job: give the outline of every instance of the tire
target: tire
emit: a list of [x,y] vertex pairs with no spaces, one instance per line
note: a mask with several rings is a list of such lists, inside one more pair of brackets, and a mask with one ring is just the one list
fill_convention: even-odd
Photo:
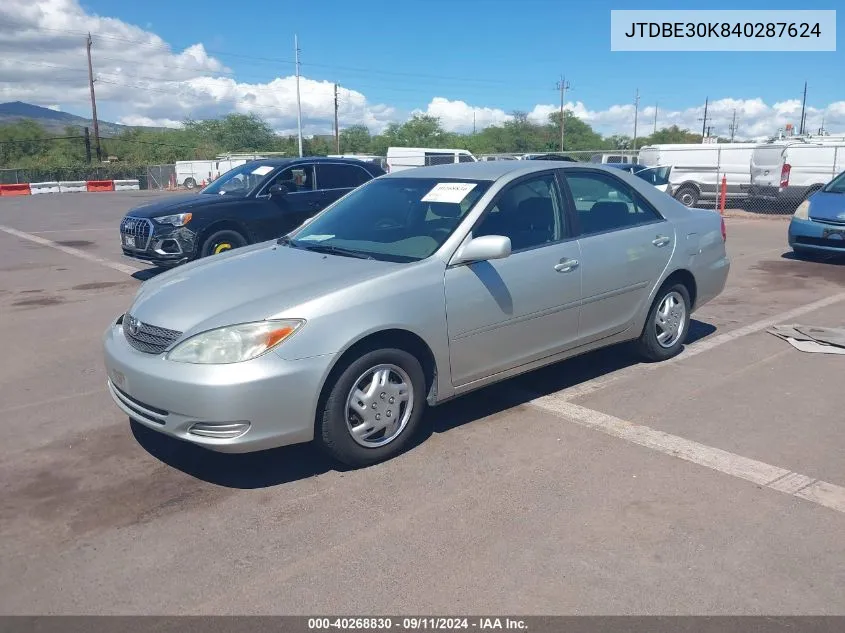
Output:
[[[345,366],[336,377],[317,413],[316,437],[321,448],[339,462],[354,468],[367,466],[392,458],[405,450],[419,427],[426,405],[424,372],[418,359],[406,351],[398,349],[376,349],[365,353]],[[377,386],[376,371],[388,377],[387,388]],[[387,419],[389,414],[394,422],[389,427],[379,428]],[[404,405],[401,401],[403,388],[398,385],[399,380],[405,383]],[[399,411],[389,408],[398,404]]]
[[183,185],[184,185],[186,189],[191,190],[195,188],[197,183],[196,182],[193,178],[189,177],[184,181]]
[[[638,351],[648,361],[657,362],[667,360],[680,353],[689,330],[691,300],[686,286],[679,282],[664,284],[658,292],[650,310],[642,333],[637,342]],[[677,324],[680,330],[664,329],[659,334],[658,313],[663,311],[669,308],[670,324]],[[661,341],[663,334],[667,332],[671,335]],[[678,304],[673,307],[668,301],[673,300]]]
[[690,185],[683,185],[679,189],[675,194],[674,197],[686,207],[694,207],[699,200],[700,194],[696,188]]
[[206,257],[220,253],[247,245],[247,240],[237,231],[228,229],[224,229],[215,232],[206,239],[203,243],[200,252],[200,257]]

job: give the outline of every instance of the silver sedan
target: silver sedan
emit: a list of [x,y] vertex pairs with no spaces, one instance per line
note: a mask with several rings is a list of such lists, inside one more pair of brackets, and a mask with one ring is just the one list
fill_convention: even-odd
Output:
[[103,336],[109,390],[116,404],[132,419],[161,433],[218,451],[246,452],[314,440],[337,459],[353,467],[376,463],[402,452],[417,429],[425,409],[486,385],[608,345],[632,340],[649,361],[667,360],[682,351],[692,312],[722,292],[729,272],[724,221],[713,211],[687,208],[635,176],[599,165],[538,161],[497,161],[425,167],[382,176],[351,192],[287,236],[191,263],[144,282],[127,312],[112,322]]

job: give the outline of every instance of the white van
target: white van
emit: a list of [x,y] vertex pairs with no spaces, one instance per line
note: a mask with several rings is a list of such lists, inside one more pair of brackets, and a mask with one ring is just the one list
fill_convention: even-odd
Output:
[[726,194],[729,199],[746,196],[750,186],[749,166],[756,143],[703,143],[701,144],[662,144],[647,146],[640,149],[638,160],[639,164],[647,166],[672,166],[669,182],[674,197],[687,207],[695,206],[700,200],[716,200],[720,191],[722,176],[726,177],[727,185]]
[[390,147],[388,147],[387,153],[387,172],[390,173],[416,167],[454,163],[477,162],[476,158],[467,150],[459,149]]
[[611,153],[606,153],[602,154],[595,154],[591,157],[590,162],[596,164],[636,164],[638,161],[638,156],[634,155]]
[[845,168],[845,137],[817,137],[813,139],[804,138],[796,140],[780,140],[759,145],[753,150],[750,166],[751,187],[748,195],[756,200],[774,201],[789,206],[796,206],[807,197],[819,189]]

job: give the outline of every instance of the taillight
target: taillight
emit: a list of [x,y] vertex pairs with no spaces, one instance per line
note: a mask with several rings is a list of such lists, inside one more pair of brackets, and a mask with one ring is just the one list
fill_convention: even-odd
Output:
[[726,242],[726,236],[727,238],[726,231],[726,225],[724,219],[725,218],[721,218],[721,233],[723,241],[724,242]]
[[789,184],[789,180],[791,169],[791,165],[785,162],[782,167],[780,183],[781,188],[787,187]]

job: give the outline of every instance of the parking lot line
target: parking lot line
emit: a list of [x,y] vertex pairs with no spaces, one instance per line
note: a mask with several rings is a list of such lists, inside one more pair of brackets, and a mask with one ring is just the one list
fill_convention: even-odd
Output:
[[131,275],[139,271],[140,269],[124,264],[95,256],[78,249],[62,245],[46,238],[13,229],[13,228],[0,225],[0,230],[6,233],[32,242],[37,244],[55,249],[87,261],[93,262],[120,272]]
[[612,374],[603,375],[562,390],[558,394],[566,400],[571,400],[591,394],[619,381],[646,371],[654,370],[672,364],[679,363],[747,335],[759,332],[775,325],[788,323],[799,316],[845,301],[845,291],[820,300],[795,308],[713,337],[704,339],[686,347],[682,353],[674,358],[658,363],[633,365]]
[[845,514],[845,488],[782,468],[690,440],[575,404],[556,394],[531,399],[529,405],[550,412],[578,424],[686,461],[787,494],[809,501]]

